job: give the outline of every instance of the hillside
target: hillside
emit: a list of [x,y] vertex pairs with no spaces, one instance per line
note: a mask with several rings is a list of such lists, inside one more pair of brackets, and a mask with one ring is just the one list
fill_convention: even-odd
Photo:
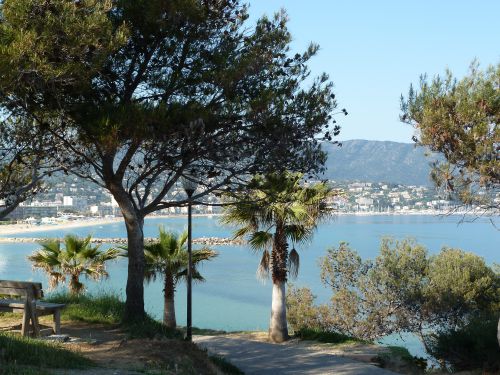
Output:
[[410,185],[430,185],[429,173],[430,169],[429,162],[434,159],[425,156],[425,149],[412,144],[384,141],[351,140],[342,142],[342,147],[329,144],[323,145],[324,150],[328,152],[327,169],[325,173],[325,178],[341,181],[351,181],[356,180],[370,182],[383,182]]

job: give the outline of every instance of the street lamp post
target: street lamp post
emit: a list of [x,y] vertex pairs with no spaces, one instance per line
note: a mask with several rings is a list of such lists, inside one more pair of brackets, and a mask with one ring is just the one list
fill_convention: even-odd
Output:
[[186,340],[191,341],[192,339],[192,197],[197,187],[197,181],[191,176],[187,176],[182,178],[182,185],[188,197],[188,257],[187,280],[187,321]]

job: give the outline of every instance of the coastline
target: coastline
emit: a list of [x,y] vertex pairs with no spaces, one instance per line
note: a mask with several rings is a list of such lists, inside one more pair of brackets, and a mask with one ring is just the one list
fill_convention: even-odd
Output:
[[[220,245],[242,245],[246,243],[244,240],[238,239],[219,237],[200,237],[198,238],[193,238],[193,244],[198,244],[211,246]],[[41,243],[46,241],[55,239],[60,240],[62,238],[39,237],[40,238],[26,237],[0,237],[0,243]],[[92,237],[91,242],[95,244],[127,244],[127,238],[122,237],[116,238],[112,238]],[[147,244],[158,242],[157,238],[145,237],[143,242]]]
[[100,225],[110,224],[123,221],[123,218],[101,218],[97,219],[79,220],[72,221],[53,224],[36,225],[28,224],[10,224],[0,225],[0,236],[5,235],[10,235],[23,233],[40,232],[50,231],[64,229],[76,228]]
[[[79,220],[60,222],[52,224],[32,225],[34,224],[8,224],[0,225],[0,236],[7,235],[11,235],[25,233],[40,232],[85,227],[123,222],[123,217],[115,217],[113,218],[88,218],[83,220]],[[187,215],[181,214],[176,215],[155,215],[147,217],[146,219],[164,218],[183,217],[187,217]],[[193,217],[218,216],[217,214],[193,214]]]
[[[52,224],[35,225],[31,224],[8,224],[0,225],[0,236],[20,234],[36,232],[42,232],[66,229],[85,227],[123,222],[123,217],[116,217],[114,218],[90,218],[82,220],[69,221]],[[404,211],[382,212],[335,212],[334,216],[463,216],[471,213],[469,212],[452,212],[432,210],[424,210],[420,211]],[[182,217],[187,217],[187,214],[178,214],[174,215],[151,215],[145,219],[154,219]],[[220,214],[193,214],[193,217],[215,217],[220,216]],[[10,242],[5,240],[0,238],[0,242]]]

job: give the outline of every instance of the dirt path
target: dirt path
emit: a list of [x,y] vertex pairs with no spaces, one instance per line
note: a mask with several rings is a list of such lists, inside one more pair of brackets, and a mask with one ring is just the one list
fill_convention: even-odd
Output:
[[[221,335],[217,336],[195,336],[194,341],[212,353],[222,355],[248,375],[255,374],[263,375],[300,374],[308,375],[323,374],[354,375],[387,375],[396,373],[379,368],[372,364],[330,352],[324,348],[320,350],[302,342],[292,341],[281,344],[274,344],[260,340],[259,337],[244,335]],[[376,356],[376,353],[364,353],[368,355]]]

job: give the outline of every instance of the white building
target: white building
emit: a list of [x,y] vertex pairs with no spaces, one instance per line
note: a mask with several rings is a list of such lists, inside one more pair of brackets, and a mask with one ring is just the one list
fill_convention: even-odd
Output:
[[69,196],[63,196],[63,206],[73,206],[73,197]]

